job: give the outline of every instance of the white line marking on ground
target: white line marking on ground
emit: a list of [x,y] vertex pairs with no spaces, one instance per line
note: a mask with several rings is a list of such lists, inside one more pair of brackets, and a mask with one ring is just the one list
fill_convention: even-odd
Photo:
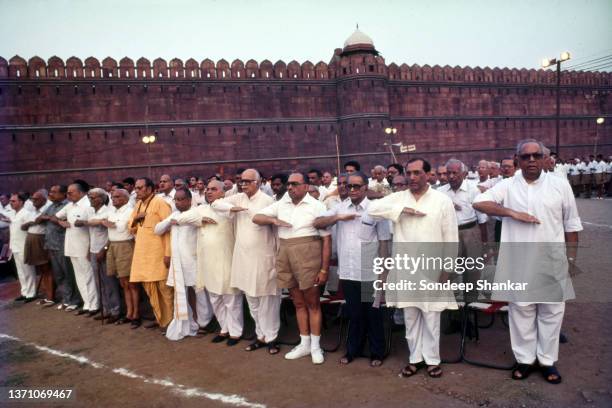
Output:
[[611,228],[612,230],[612,225],[603,224],[593,223],[585,221],[582,221],[583,223],[584,224],[597,227],[602,227]]
[[58,357],[61,357],[73,360],[81,364],[85,364],[97,369],[106,369],[116,374],[129,378],[142,380],[145,383],[158,385],[172,389],[176,394],[189,398],[196,397],[200,397],[239,407],[256,408],[266,408],[265,404],[253,403],[238,395],[229,395],[218,393],[211,393],[196,387],[190,387],[180,384],[176,384],[168,379],[164,379],[148,378],[124,368],[112,368],[104,364],[95,362],[83,356],[74,355],[34,343],[25,341],[17,337],[2,333],[0,333],[0,339],[5,339],[19,342]]

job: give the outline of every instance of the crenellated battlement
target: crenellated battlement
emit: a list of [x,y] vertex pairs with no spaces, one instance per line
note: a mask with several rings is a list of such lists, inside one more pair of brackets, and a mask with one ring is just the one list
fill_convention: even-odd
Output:
[[[208,58],[198,63],[193,57],[184,62],[177,57],[168,62],[160,57],[151,62],[143,56],[135,62],[126,56],[118,62],[110,57],[103,58],[102,63],[94,57],[89,57],[83,62],[78,57],[71,57],[65,61],[55,56],[46,61],[36,55],[27,61],[19,56],[15,56],[8,61],[0,56],[0,78],[17,79],[60,79],[64,80],[95,79],[124,79],[128,80],[141,79],[191,79],[238,80],[243,79],[326,80],[348,75],[381,75],[392,81],[450,82],[505,84],[554,84],[557,76],[553,70],[532,69],[476,67],[414,65],[392,63],[387,65],[381,56],[355,54],[350,56],[333,58],[329,65],[322,61],[315,64],[309,61],[301,63],[294,60],[288,63],[280,60],[273,64],[268,59],[259,63],[251,58],[245,63],[239,58],[230,63],[224,59],[214,62]],[[561,81],[563,85],[611,85],[612,74],[607,72],[568,71],[563,73]]]

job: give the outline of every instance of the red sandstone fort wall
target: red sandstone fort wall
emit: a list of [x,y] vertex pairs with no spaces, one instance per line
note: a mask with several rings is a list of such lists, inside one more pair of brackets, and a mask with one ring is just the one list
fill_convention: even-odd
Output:
[[[67,60],[13,57],[8,62],[0,56],[0,189],[31,188],[80,177],[95,183],[141,174],[206,175],[219,171],[230,172],[251,162],[266,173],[309,167],[335,168],[336,134],[343,160],[357,159],[368,166],[390,162],[384,127],[393,126],[399,131],[390,141],[417,145],[417,152],[437,163],[454,156],[472,164],[480,158],[498,159],[512,153],[512,147],[522,138],[535,137],[554,147],[555,129],[555,73],[544,70],[471,68],[386,64],[381,57],[359,54],[341,58],[337,51],[330,64],[241,61],[188,61],[155,59],[152,63],[142,57],[139,61],[87,58],[84,63],[74,57]],[[597,130],[595,117],[610,115],[611,73],[563,72],[561,90],[561,154],[566,157],[593,153],[596,139],[601,153],[612,152],[611,118]],[[157,142],[148,148],[140,141],[144,134],[157,134]],[[408,158],[396,152],[402,161]]]

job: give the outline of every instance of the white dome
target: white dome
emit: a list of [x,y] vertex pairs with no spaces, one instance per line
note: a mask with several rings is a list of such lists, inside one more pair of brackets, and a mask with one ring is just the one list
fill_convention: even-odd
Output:
[[360,44],[367,44],[372,46],[374,45],[372,39],[368,36],[358,29],[356,29],[350,37],[344,42],[344,46],[345,48],[349,46]]

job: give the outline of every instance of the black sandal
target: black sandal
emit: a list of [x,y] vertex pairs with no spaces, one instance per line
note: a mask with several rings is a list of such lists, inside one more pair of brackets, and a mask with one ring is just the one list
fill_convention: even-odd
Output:
[[212,343],[220,343],[225,341],[229,338],[229,334],[221,335],[223,334],[218,334],[212,339]]
[[529,377],[529,376],[532,372],[534,367],[530,364],[526,364],[516,363],[514,367],[512,369],[512,379],[517,380],[523,380]]
[[410,377],[414,375],[424,366],[424,362],[422,360],[421,362],[414,364],[409,364],[401,370],[400,375],[401,377],[406,378]]
[[[555,366],[541,366],[540,369],[543,376],[546,381],[551,384],[558,384],[562,382],[562,378],[559,372]],[[556,378],[549,378],[552,376],[556,376]]]
[[245,349],[245,351],[251,352],[249,351],[254,351],[265,346],[267,344],[259,340],[256,340],[256,341],[248,345]]
[[351,363],[354,359],[355,358],[351,356],[347,354],[346,353],[339,361],[339,363],[342,365],[347,365]]
[[437,378],[441,377],[443,373],[442,368],[438,365],[432,365],[427,367],[427,372],[430,378]]
[[268,343],[267,342],[268,353],[272,355],[276,354],[280,352],[280,348],[277,341],[272,341]]

